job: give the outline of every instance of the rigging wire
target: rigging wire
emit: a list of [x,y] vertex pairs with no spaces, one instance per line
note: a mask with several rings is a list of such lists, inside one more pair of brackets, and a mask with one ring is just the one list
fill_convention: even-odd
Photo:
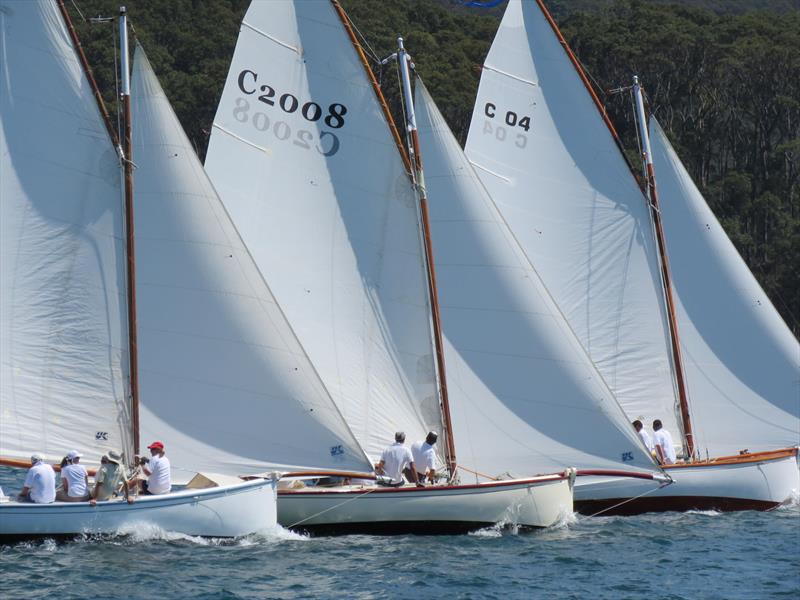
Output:
[[595,517],[601,514],[633,501],[660,490],[674,483],[674,480],[670,480],[656,488],[648,490],[637,496],[630,498],[624,500],[590,515],[584,515],[577,520],[582,521]]
[[85,22],[87,21],[84,15],[78,6],[76,0],[71,0],[71,3],[83,21]]

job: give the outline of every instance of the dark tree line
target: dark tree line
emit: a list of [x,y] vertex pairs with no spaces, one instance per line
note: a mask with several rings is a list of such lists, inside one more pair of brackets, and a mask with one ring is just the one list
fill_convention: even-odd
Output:
[[[678,0],[672,5],[660,0],[552,0],[546,1],[576,54],[592,78],[632,157],[636,146],[629,94],[609,91],[630,85],[632,74],[641,76],[652,108],[693,177],[736,246],[796,335],[800,329],[800,180],[800,15],[796,0],[735,0]],[[401,115],[396,67],[378,62],[396,50],[396,37],[402,34],[422,76],[455,134],[465,140],[483,61],[504,10],[467,8],[458,0],[340,0],[359,32],[395,114]],[[212,122],[248,0],[130,0],[126,3],[132,24],[200,157],[204,155]],[[115,22],[91,22],[90,17],[117,15],[118,0],[76,0],[68,5],[90,61],[113,112],[115,97]]]

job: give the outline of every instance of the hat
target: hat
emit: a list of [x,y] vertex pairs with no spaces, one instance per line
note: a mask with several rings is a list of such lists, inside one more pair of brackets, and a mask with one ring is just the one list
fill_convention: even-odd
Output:
[[109,450],[105,455],[108,460],[116,464],[120,464],[122,459],[122,455],[118,452],[114,450]]
[[44,456],[39,453],[35,453],[31,455],[31,463],[34,464],[45,461],[44,460]]
[[72,450],[66,455],[69,460],[74,460],[74,459],[82,457],[83,455],[76,450]]
[[163,450],[164,448],[164,444],[160,441],[156,441],[146,447],[149,449],[156,449]]

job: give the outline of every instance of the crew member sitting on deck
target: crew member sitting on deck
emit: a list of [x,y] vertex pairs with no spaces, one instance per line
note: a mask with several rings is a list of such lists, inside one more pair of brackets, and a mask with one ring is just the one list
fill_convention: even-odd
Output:
[[429,432],[424,442],[416,442],[411,446],[411,450],[416,471],[419,479],[424,482],[427,476],[429,483],[435,483],[435,451],[433,447],[436,444],[438,437],[435,432]]
[[147,447],[151,452],[151,458],[142,457],[140,462],[143,472],[148,477],[147,481],[141,482],[142,490],[145,495],[157,495],[166,494],[171,491],[171,469],[169,460],[165,455],[164,444],[159,441],[155,441]]
[[28,471],[21,491],[17,499],[22,502],[30,502],[48,504],[55,501],[55,472],[51,465],[45,463],[42,454],[36,453],[31,456],[31,467]]
[[656,419],[653,423],[654,437],[654,443],[658,462],[663,465],[667,465],[674,464],[676,460],[676,454],[670,433],[664,428],[660,420]]
[[130,494],[129,488],[125,475],[124,468],[121,464],[121,455],[113,450],[101,457],[101,467],[97,471],[95,478],[95,485],[91,493],[90,505],[94,506],[99,501],[107,501],[116,493],[122,485],[125,497],[128,503],[133,503],[134,499]]
[[85,468],[79,462],[82,455],[78,451],[74,450],[68,453],[66,457],[68,464],[62,465],[61,474],[62,490],[57,491],[56,498],[59,501],[74,502],[87,501],[91,497],[88,486],[88,474]]
[[420,486],[425,485],[419,482],[412,454],[410,450],[404,446],[405,436],[405,432],[397,432],[395,435],[395,443],[385,449],[382,454],[380,462],[375,465],[376,473],[385,475],[390,478],[389,486],[398,487],[402,486],[404,482],[403,478],[404,474],[408,480]]

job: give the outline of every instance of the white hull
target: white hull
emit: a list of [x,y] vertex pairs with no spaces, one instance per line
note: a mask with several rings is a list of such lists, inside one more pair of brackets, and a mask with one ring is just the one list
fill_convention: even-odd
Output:
[[0,504],[0,540],[82,534],[112,533],[138,526],[156,526],[169,531],[190,535],[214,537],[235,537],[274,527],[276,523],[276,479],[250,481],[233,485],[195,490],[187,490],[160,496],[139,496],[132,505],[121,499],[98,503],[93,507],[87,502],[59,502],[43,504],[8,502]]
[[764,453],[763,460],[757,455],[739,460],[734,459],[693,465],[667,467],[665,470],[675,482],[661,488],[653,481],[607,476],[578,476],[575,486],[575,508],[583,514],[631,514],[647,512],[693,510],[766,510],[782,504],[797,494],[800,489],[800,475],[795,454],[785,452],[781,453]]
[[472,485],[417,488],[361,487],[354,486],[296,490],[278,490],[278,521],[282,526],[317,532],[348,532],[363,531],[375,533],[410,532],[418,531],[425,533],[461,532],[501,523],[513,524],[525,527],[548,527],[573,510],[572,491],[569,478],[562,475],[548,475],[529,479],[494,482]]

